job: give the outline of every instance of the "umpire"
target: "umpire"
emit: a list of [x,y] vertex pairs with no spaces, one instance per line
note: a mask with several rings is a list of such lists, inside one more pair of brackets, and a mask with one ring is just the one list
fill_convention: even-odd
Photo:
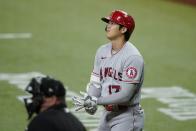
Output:
[[28,114],[28,119],[32,119],[31,118],[35,112],[37,114],[30,122],[27,127],[26,131],[86,131],[85,127],[83,125],[74,115],[69,112],[67,108],[65,99],[66,93],[66,91],[63,85],[60,81],[53,79],[49,77],[34,77],[36,78],[32,78],[32,79],[26,88],[26,91],[31,94],[32,94],[32,98],[25,98],[24,101]]

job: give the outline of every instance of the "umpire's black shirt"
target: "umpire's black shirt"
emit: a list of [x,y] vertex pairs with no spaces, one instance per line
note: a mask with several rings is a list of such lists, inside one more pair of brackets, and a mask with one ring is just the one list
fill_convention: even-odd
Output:
[[70,113],[65,111],[66,107],[64,104],[59,104],[61,105],[56,105],[52,107],[51,107],[45,111],[44,111],[40,113],[35,117],[33,119],[29,124],[26,131],[86,131],[85,127],[82,124],[75,116]]

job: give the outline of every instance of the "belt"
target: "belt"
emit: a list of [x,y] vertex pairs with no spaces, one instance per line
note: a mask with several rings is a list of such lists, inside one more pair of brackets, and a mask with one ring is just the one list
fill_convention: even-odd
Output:
[[111,105],[113,104],[109,105],[104,105],[104,108],[108,111],[113,111],[114,112],[127,110],[129,107],[134,107],[140,104],[138,103],[131,105]]

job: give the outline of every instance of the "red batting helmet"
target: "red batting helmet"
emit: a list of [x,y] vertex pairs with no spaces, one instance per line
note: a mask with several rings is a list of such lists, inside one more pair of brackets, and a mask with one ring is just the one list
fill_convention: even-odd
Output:
[[119,10],[115,10],[109,15],[111,16],[101,18],[101,20],[102,20],[107,23],[110,21],[111,21],[118,24],[123,26],[127,28],[129,30],[127,31],[133,32],[135,25],[135,23],[133,17],[129,15],[125,11]]

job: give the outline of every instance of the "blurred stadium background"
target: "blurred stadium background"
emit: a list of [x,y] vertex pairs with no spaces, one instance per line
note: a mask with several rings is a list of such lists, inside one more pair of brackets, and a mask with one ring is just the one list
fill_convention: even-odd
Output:
[[[14,83],[10,84],[9,80],[4,79],[2,74],[12,73],[17,74],[33,72],[37,72],[55,77],[56,79],[60,79],[72,91],[77,93],[81,90],[84,90],[92,69],[94,56],[97,48],[108,41],[105,37],[104,29],[106,25],[99,19],[103,16],[108,15],[113,9],[121,9],[127,11],[135,18],[136,26],[134,33],[130,41],[134,43],[139,48],[143,55],[145,60],[145,75],[144,88],[151,87],[159,88],[160,87],[167,87],[178,86],[190,92],[193,96],[192,111],[190,115],[196,116],[196,100],[195,96],[196,92],[195,84],[196,78],[196,11],[195,0],[192,0],[192,4],[186,4],[180,0],[115,0],[60,0],[56,1],[50,0],[0,0],[0,74],[1,78],[0,85],[0,131],[20,131],[25,129],[27,122],[27,115],[23,103],[17,99],[18,96],[25,95],[24,91],[17,88]],[[145,131],[195,131],[196,127],[196,118],[181,121],[174,119],[169,116],[162,113],[157,110],[160,107],[166,107],[168,106],[154,99],[143,99],[142,104],[146,114],[145,121]],[[186,110],[186,102],[185,104],[183,109]],[[73,107],[70,102],[69,107]],[[167,93],[170,93],[169,87]]]

